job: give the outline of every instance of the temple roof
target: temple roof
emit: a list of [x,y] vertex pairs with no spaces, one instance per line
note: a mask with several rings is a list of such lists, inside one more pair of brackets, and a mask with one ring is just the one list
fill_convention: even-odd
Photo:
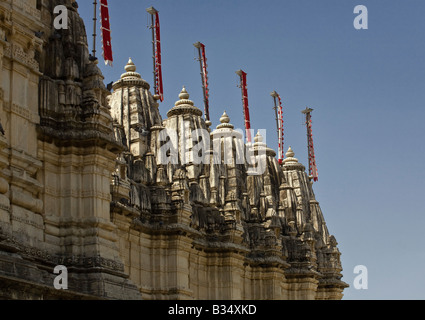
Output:
[[120,80],[116,81],[113,85],[113,90],[119,89],[123,86],[139,86],[149,90],[150,86],[148,82],[143,79],[142,78],[140,74],[136,72],[136,66],[130,57],[129,60],[126,66],[125,67],[126,72],[122,74]]
[[297,161],[299,160],[293,156],[296,154],[293,152],[291,145],[286,153],[286,157],[283,161],[283,167],[288,170],[295,169],[304,171],[305,169],[304,165],[303,165]]
[[175,115],[188,114],[193,114],[193,115],[201,117],[203,113],[200,109],[195,106],[193,101],[189,100],[190,96],[187,91],[185,87],[183,85],[183,89],[179,95],[179,100],[175,102],[175,106],[171,109],[168,111],[167,116],[169,118]]

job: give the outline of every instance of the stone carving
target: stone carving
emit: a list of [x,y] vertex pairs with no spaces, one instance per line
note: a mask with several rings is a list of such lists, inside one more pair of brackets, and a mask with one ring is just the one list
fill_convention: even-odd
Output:
[[[157,97],[150,92],[150,86],[137,71],[136,65],[130,58],[122,76],[107,89],[97,62],[89,58],[85,28],[74,0],[41,1],[39,11],[32,2],[14,1],[13,16],[5,4],[0,3],[0,25],[5,28],[6,41],[0,40],[5,64],[14,59],[20,62],[38,83],[37,94],[28,98],[29,106],[22,106],[15,97],[2,105],[5,115],[24,122],[28,137],[34,137],[34,143],[18,146],[15,137],[22,133],[15,122],[7,124],[12,136],[10,140],[0,139],[0,280],[8,279],[7,290],[0,287],[0,298],[17,296],[25,282],[32,283],[26,297],[40,298],[38,288],[47,288],[52,277],[51,268],[60,263],[77,272],[67,298],[155,299],[340,299],[346,284],[342,281],[340,255],[335,237],[329,234],[304,166],[296,160],[294,151],[290,147],[282,166],[278,163],[275,151],[268,147],[260,133],[256,135],[252,150],[264,149],[264,169],[258,175],[249,175],[254,168],[246,162],[235,161],[238,153],[245,148],[241,135],[234,127],[225,111],[216,129],[203,119],[201,110],[195,106],[186,88],[182,89],[174,106],[169,106],[166,119],[162,118]],[[158,159],[163,142],[159,138],[164,129],[176,132],[176,150],[184,150],[174,163],[162,163]],[[69,10],[70,29],[51,32],[52,7],[64,3]],[[205,153],[212,156],[200,164],[193,161],[194,145],[210,140]],[[36,40],[30,21],[36,20],[46,37]],[[227,141],[229,148],[224,152],[214,149],[214,141],[220,145]],[[201,137],[191,136],[196,129],[204,130]],[[1,72],[14,72],[0,64]],[[43,46],[36,60],[37,46]],[[37,278],[27,277],[37,271]],[[0,87],[0,102],[4,90]],[[222,159],[224,153],[230,161]]]

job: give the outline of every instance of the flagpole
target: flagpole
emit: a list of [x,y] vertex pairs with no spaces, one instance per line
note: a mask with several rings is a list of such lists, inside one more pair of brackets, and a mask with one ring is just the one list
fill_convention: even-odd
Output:
[[96,37],[97,17],[97,0],[94,0],[93,4],[94,6],[94,10],[93,27],[93,48],[92,55],[94,59],[96,56]]
[[273,97],[274,101],[274,108],[273,108],[275,112],[276,121],[277,133],[278,139],[280,139],[280,127],[279,123],[278,108],[277,99],[278,95],[276,91],[273,91],[270,95]]
[[155,24],[154,15],[158,12],[154,7],[151,7],[146,9],[146,10],[151,16],[151,24],[150,28],[152,31],[152,37],[153,65],[154,89],[154,93],[158,92],[157,91],[157,82],[156,63],[156,57],[155,38]]
[[207,93],[207,86],[206,79],[207,75],[205,74],[206,70],[204,71],[203,63],[207,64],[206,63],[206,62],[207,61],[203,62],[201,49],[203,45],[201,42],[194,43],[194,47],[196,47],[198,51],[198,56],[199,56],[198,60],[200,63],[201,76],[202,80],[202,84],[204,99],[205,115],[205,119],[206,121],[210,121],[209,110],[209,103]]

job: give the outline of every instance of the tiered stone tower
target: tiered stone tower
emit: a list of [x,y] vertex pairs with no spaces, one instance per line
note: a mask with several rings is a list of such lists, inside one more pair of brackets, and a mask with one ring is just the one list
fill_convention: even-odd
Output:
[[[265,145],[260,133],[254,138],[253,151],[264,149],[265,169],[262,175],[250,175],[248,165],[237,161],[237,152],[244,149],[242,135],[234,129],[225,111],[215,131],[202,119],[202,112],[194,104],[184,87],[175,106],[168,111],[166,120],[161,122],[156,102],[130,59],[120,80],[113,85],[114,91],[110,100],[111,110],[116,126],[116,136],[127,142],[128,149],[118,157],[116,173],[112,189],[124,191],[114,194],[112,221],[120,228],[121,248],[130,277],[141,286],[143,296],[149,299],[339,299],[346,284],[340,281],[341,265],[335,239],[329,234],[304,166],[297,161],[290,147],[282,167],[276,159],[276,153]],[[176,162],[165,164],[159,161],[162,144],[157,141],[163,131],[175,132],[174,146]],[[195,163],[193,150],[202,141],[210,141],[207,152],[209,162]],[[231,147],[218,151],[213,148],[226,144]],[[231,160],[225,162],[224,154]],[[194,135],[200,129],[201,134]]]
[[[249,149],[262,160],[263,170],[257,175],[252,174],[255,167],[238,159],[245,149],[241,134],[235,130],[225,111],[215,131],[204,119],[184,87],[164,121],[159,112],[158,97],[151,94],[149,85],[138,72],[131,58],[125,68],[125,72],[112,87],[112,93],[106,89],[97,62],[89,59],[86,32],[74,0],[27,1],[7,0],[0,3],[0,121],[6,134],[0,136],[0,298],[17,299],[340,299],[346,284],[342,281],[340,257],[335,238],[330,235],[304,167],[289,148],[284,164],[280,166],[273,152],[258,133]],[[53,29],[53,7],[65,3],[69,12],[69,30]],[[66,291],[53,289],[54,268],[57,264],[68,267],[69,287]],[[201,163],[197,159],[202,144],[205,148]],[[162,140],[164,133],[172,133],[170,140]],[[167,142],[172,148],[164,152]],[[164,162],[164,157],[173,161]]]

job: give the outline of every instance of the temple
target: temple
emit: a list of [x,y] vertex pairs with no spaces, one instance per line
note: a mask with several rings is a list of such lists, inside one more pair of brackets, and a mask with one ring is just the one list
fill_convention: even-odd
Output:
[[[250,147],[262,160],[262,170],[253,175],[254,166],[236,160],[245,149],[243,139],[225,112],[214,129],[210,121],[206,122],[185,88],[176,93],[176,101],[163,119],[159,110],[159,96],[152,94],[150,85],[138,72],[131,58],[110,91],[105,87],[103,75],[94,60],[90,59],[85,27],[75,0],[4,0],[0,4],[0,122],[5,132],[0,135],[0,299],[136,299],[151,300],[166,299],[253,300],[306,299],[341,299],[347,284],[342,281],[340,254],[335,237],[330,234],[312,187],[313,183],[290,147],[281,165],[276,158],[276,152],[265,144],[259,132]],[[53,26],[53,8],[60,4],[68,7],[69,29],[56,30]],[[54,288],[54,267],[64,265],[68,271],[68,289],[60,290]],[[195,161],[194,149],[202,142],[209,141],[204,162]],[[164,146],[168,140],[160,140],[164,132],[173,132],[172,148],[164,153]],[[228,146],[217,152],[216,145]]]

